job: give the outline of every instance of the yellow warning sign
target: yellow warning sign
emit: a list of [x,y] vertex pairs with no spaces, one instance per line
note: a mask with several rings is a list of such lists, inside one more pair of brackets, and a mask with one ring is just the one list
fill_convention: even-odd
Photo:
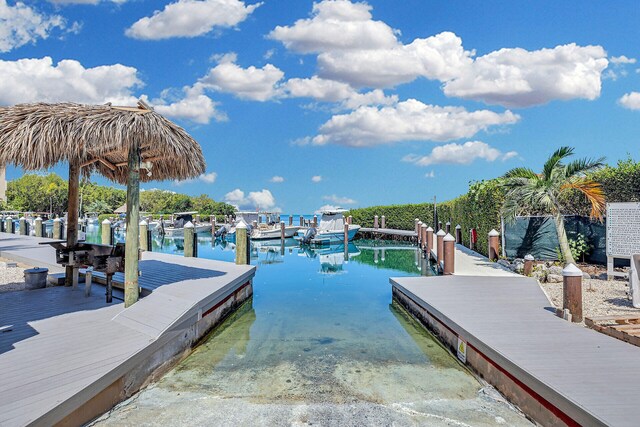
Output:
[[457,356],[459,360],[463,363],[466,363],[466,357],[467,343],[459,337],[458,336],[457,343]]

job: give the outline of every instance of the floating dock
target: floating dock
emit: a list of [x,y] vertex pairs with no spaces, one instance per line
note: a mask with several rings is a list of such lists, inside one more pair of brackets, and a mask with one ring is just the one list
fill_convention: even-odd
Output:
[[[145,252],[140,263],[141,281],[148,290],[148,294],[126,310],[123,303],[105,304],[104,287],[93,285],[90,296],[86,297],[82,283],[76,290],[69,287],[53,287],[36,290],[0,293],[0,426],[43,425],[80,425],[100,415],[136,392],[153,377],[162,373],[183,356],[210,330],[252,295],[252,283],[255,267],[211,260]],[[55,258],[54,249],[38,244],[42,239],[0,233],[0,256],[33,265],[45,266]]]
[[393,297],[429,329],[467,365],[501,392],[527,415],[542,425],[583,425],[638,426],[637,392],[640,388],[640,348],[636,347],[555,316],[555,310],[536,280],[513,274],[472,251],[457,245],[455,254],[456,276],[391,278]]

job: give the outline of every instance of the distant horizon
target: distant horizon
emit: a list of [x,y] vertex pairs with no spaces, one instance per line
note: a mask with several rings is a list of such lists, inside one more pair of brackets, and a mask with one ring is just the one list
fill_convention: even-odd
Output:
[[[272,1],[213,0],[191,1],[74,0],[20,3],[12,0],[0,0],[6,33],[0,34],[0,106],[34,102],[63,102],[134,104],[141,98],[189,132],[202,146],[207,172],[187,182],[154,182],[142,184],[142,189],[158,188],[193,195],[203,194],[245,208],[255,206],[268,210],[313,212],[326,205],[349,208],[448,200],[467,192],[469,182],[496,178],[513,167],[528,166],[537,171],[556,147],[575,146],[576,158],[605,156],[611,166],[631,155],[636,161],[640,121],[640,31],[637,0],[618,1],[614,4],[575,1],[499,2],[407,0],[403,2],[328,0]],[[7,180],[18,178],[23,171],[8,166]],[[62,164],[51,170],[66,178],[68,168]],[[96,175],[91,179],[102,185],[113,185]]]

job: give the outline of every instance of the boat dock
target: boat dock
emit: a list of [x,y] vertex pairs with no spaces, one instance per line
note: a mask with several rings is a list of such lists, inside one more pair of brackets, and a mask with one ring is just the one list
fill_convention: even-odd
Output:
[[594,425],[627,426],[637,425],[637,392],[640,387],[640,348],[556,317],[555,310],[536,280],[514,274],[470,250],[456,244],[456,275],[429,277],[391,278],[394,298],[399,302],[456,354],[461,361],[495,387],[526,414],[542,425]]
[[[83,283],[76,289],[69,287],[56,287],[0,294],[0,422],[1,426],[41,425],[46,426],[58,424],[77,425],[87,422],[133,394],[153,377],[162,373],[183,356],[213,327],[221,322],[228,314],[250,298],[255,267],[210,260],[149,252],[145,252],[140,263],[140,283],[149,293],[126,310],[121,302],[105,304],[104,287],[94,285],[86,298]],[[56,268],[54,249],[38,244],[45,239],[0,233],[0,256],[28,264]]]
[[403,230],[384,228],[361,228],[358,232],[363,238],[367,238],[378,239],[383,238],[395,240],[404,240],[415,241],[417,238],[417,234],[415,231]]

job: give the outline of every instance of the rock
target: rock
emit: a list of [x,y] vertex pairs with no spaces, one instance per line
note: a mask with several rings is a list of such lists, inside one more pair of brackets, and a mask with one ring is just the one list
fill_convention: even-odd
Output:
[[591,275],[588,273],[587,272],[583,272],[583,279],[591,279]]
[[524,269],[524,262],[516,260],[514,264],[513,265],[512,270],[519,273],[522,273]]
[[535,265],[534,266],[534,270],[543,271],[546,273],[548,271],[548,267],[543,263]]
[[501,259],[497,261],[497,264],[502,265],[502,266],[510,269],[511,268],[511,264],[508,260],[502,259]]
[[539,269],[532,271],[532,277],[536,279],[540,282],[545,282],[546,280],[547,275],[546,271]]
[[13,262],[0,262],[0,268],[15,268],[17,267],[17,263]]
[[547,282],[552,283],[558,283],[563,282],[563,276],[561,275],[550,273],[547,276]]
[[597,276],[597,279],[602,280],[608,280],[607,273],[602,273]]
[[548,270],[549,274],[557,275],[562,276],[562,274],[563,268],[559,266],[554,266],[556,265],[549,267]]

